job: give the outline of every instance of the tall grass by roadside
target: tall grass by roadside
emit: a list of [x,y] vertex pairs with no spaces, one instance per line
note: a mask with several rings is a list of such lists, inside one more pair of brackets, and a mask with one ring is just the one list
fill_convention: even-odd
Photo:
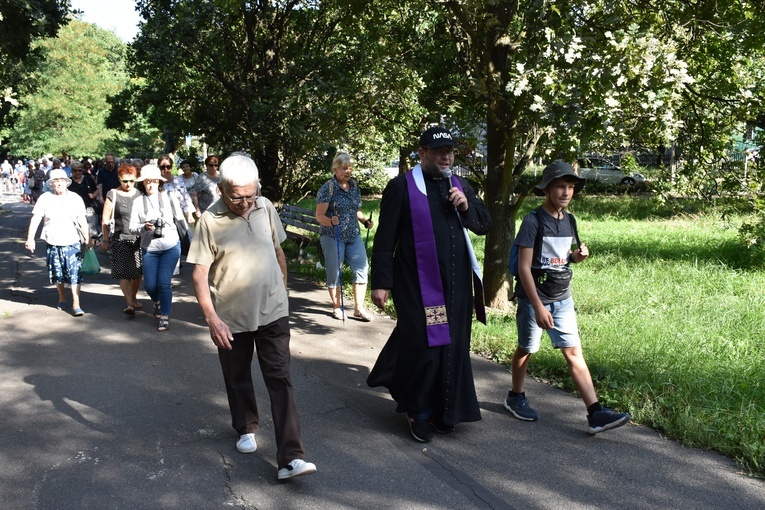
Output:
[[[574,295],[584,350],[601,402],[631,412],[636,422],[650,425],[690,446],[717,450],[738,460],[751,474],[765,477],[765,343],[761,340],[765,329],[765,271],[761,262],[743,247],[737,238],[737,228],[746,212],[736,212],[737,203],[715,204],[689,200],[663,205],[646,198],[618,197],[584,197],[573,202],[571,209],[577,216],[580,234],[593,255],[585,263],[574,266]],[[514,315],[491,313],[487,327],[477,323],[473,327],[473,351],[508,365],[517,341]],[[545,336],[540,352],[531,357],[529,375],[574,392],[563,356],[551,348]],[[324,271],[315,269],[315,258],[296,264],[296,249],[289,254],[291,271],[323,283]],[[364,212],[374,211],[377,220],[379,201],[364,201]],[[476,238],[476,253],[482,258],[484,238]],[[350,273],[345,271],[346,295],[350,296]],[[534,200],[528,200],[524,212],[539,204]],[[368,248],[370,253],[374,230]]]
[[[735,458],[753,474],[765,476],[765,347],[761,341],[765,325],[765,273],[736,239],[736,217],[723,220],[719,210],[666,217],[648,215],[642,220],[635,220],[625,211],[617,215],[603,213],[609,208],[608,200],[586,199],[575,204],[580,234],[591,250],[591,259],[574,267],[573,289],[584,350],[601,401],[631,412],[636,422],[650,425],[690,446],[715,449]],[[508,364],[517,340],[513,316],[494,314],[488,328],[473,327],[473,349],[501,362]],[[529,372],[534,376],[574,392],[562,355],[551,348],[545,337],[542,350],[531,359]],[[617,198],[620,209],[631,202],[639,213],[651,201]]]

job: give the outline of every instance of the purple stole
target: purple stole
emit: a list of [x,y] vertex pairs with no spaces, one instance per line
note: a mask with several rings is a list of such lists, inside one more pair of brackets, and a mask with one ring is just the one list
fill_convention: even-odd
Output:
[[[414,173],[419,172],[421,177],[421,169],[419,165],[406,174],[412,221],[417,268],[426,321],[426,329],[429,347],[448,345],[451,341],[443,287],[440,274],[432,221],[427,197],[424,187],[421,192],[415,180]],[[465,235],[473,265],[474,297],[477,318],[485,324],[485,309],[483,303],[483,289],[471,243],[465,230]],[[453,175],[451,184],[462,191],[462,186]]]

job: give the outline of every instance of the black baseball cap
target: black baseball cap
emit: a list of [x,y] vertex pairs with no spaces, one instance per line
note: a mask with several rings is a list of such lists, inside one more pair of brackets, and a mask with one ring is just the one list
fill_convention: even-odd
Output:
[[441,126],[433,126],[422,133],[419,143],[420,147],[436,148],[446,146],[454,146],[456,145],[450,132]]
[[542,182],[533,189],[536,196],[544,196],[544,190],[549,186],[550,182],[556,179],[569,176],[573,177],[576,182],[574,190],[574,194],[578,192],[584,187],[585,179],[578,176],[572,165],[561,160],[556,160],[545,167],[542,176]]

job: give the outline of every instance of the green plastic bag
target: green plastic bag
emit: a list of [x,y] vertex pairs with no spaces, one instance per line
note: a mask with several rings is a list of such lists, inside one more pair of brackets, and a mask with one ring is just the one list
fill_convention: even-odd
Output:
[[95,252],[92,248],[88,247],[84,247],[83,254],[83,260],[80,272],[83,276],[94,276],[100,273],[100,265]]

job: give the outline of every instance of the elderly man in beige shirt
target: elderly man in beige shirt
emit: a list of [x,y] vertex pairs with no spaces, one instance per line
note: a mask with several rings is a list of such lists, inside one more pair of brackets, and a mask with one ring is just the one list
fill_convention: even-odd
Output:
[[290,336],[288,299],[286,285],[286,259],[280,244],[287,238],[273,204],[267,199],[258,195],[258,171],[254,162],[246,156],[231,156],[221,164],[220,199],[212,204],[200,217],[187,259],[188,263],[194,264],[193,279],[195,294],[210,330],[211,339],[217,347],[226,386],[233,426],[239,435],[237,450],[242,453],[254,453],[257,448],[254,434],[259,424],[259,419],[252,380],[251,363],[255,350],[269,395],[277,445],[278,480],[316,473],[316,465],[305,461],[299,422],[290,372]]

